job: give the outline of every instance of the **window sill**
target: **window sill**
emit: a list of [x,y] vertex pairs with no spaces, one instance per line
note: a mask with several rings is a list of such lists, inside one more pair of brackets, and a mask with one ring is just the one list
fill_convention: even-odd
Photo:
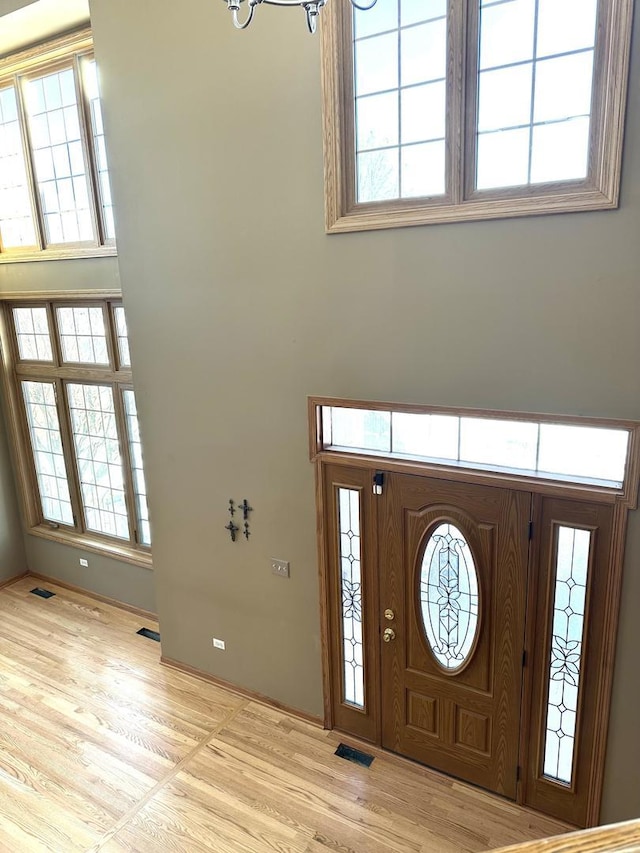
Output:
[[330,234],[469,221],[476,221],[553,214],[614,209],[618,207],[618,198],[609,196],[597,189],[587,189],[526,197],[482,198],[469,199],[459,204],[411,204],[406,201],[356,205],[345,213],[334,207],[328,197],[326,207],[326,232]]
[[93,246],[86,248],[73,247],[39,250],[25,253],[6,251],[0,254],[0,264],[61,260],[67,260],[81,258],[117,257],[117,247],[113,244],[103,246]]
[[45,525],[41,524],[27,529],[28,534],[99,554],[117,560],[151,570],[153,569],[152,556],[151,552],[143,551],[128,545],[112,542],[89,535],[61,529],[53,529]]

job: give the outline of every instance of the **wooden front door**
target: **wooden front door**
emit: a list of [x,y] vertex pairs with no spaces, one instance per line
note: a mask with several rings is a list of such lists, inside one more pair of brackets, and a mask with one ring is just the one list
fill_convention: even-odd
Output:
[[516,797],[531,495],[511,490],[393,473],[385,476],[385,487],[378,506],[378,566],[381,622],[380,631],[382,719],[382,744],[386,748],[511,798]]

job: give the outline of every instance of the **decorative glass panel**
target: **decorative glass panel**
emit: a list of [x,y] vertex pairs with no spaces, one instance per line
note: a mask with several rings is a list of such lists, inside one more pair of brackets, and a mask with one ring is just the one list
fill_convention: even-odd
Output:
[[462,532],[453,524],[445,523],[437,527],[428,541],[422,563],[420,587],[422,618],[428,643],[438,663],[447,670],[454,671],[464,665],[472,651],[479,624],[478,613],[479,603],[478,580],[475,563],[468,544]]
[[590,531],[561,526],[557,530],[556,572],[550,661],[543,775],[563,783],[572,784],[576,726],[581,671],[587,579],[591,538]]
[[447,2],[442,0],[382,0],[373,9],[365,12],[354,10],[354,57],[357,199],[361,203],[397,198],[440,196],[445,192],[446,65],[447,61]]
[[151,546],[151,535],[145,478],[144,473],[142,452],[135,396],[133,390],[124,390],[123,395],[131,461],[131,465],[136,503],[136,513],[138,524],[138,537],[141,544]]
[[11,86],[0,91],[0,235],[4,249],[35,246],[37,242],[28,183],[22,136],[15,88]]
[[25,308],[14,308],[13,312],[19,355],[21,360],[51,361],[53,359],[46,307]]
[[21,384],[24,398],[43,515],[45,520],[70,525],[74,522],[57,410],[54,383],[23,381]]
[[131,365],[126,318],[124,309],[121,305],[114,308],[114,313],[120,365],[124,367],[130,367]]
[[90,209],[89,190],[80,126],[74,69],[68,68],[26,82],[27,107],[32,149],[48,244],[74,243],[95,240],[94,228]]
[[360,493],[356,490],[342,488],[338,489],[338,523],[340,546],[342,622],[342,631],[344,662],[344,697],[346,702],[361,708],[365,706],[362,613],[362,582],[361,559],[360,514]]
[[124,539],[129,539],[129,527],[126,504],[122,463],[114,406],[113,390],[110,386],[68,384],[67,388],[72,428],[87,529]]
[[488,2],[481,2],[479,77],[477,188],[484,189],[581,179],[587,176],[597,7],[597,0],[499,0]]
[[57,308],[57,315],[62,351],[63,362],[91,364],[109,364],[103,308],[97,307],[63,307]]
[[103,215],[105,234],[107,240],[115,240],[115,228],[107,159],[97,69],[95,59],[85,62],[84,69],[84,80],[91,113],[91,124],[99,186],[99,191]]

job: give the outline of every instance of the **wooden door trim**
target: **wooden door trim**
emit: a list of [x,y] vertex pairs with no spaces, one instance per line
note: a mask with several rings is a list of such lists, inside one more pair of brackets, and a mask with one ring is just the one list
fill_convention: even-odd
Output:
[[598,667],[593,689],[596,695],[594,703],[598,721],[589,749],[593,767],[586,796],[585,826],[595,826],[599,823],[605,767],[622,580],[629,510],[636,508],[640,475],[640,426],[631,431],[625,492],[613,493],[586,486],[493,474],[474,470],[450,469],[425,463],[321,450],[316,443],[318,425],[316,421],[318,409],[310,400],[310,447],[315,465],[316,480],[321,638],[324,702],[324,725],[330,729],[335,726],[331,680],[330,628],[328,590],[327,536],[325,513],[324,470],[329,465],[387,472],[407,473],[459,482],[488,485],[530,492],[534,494],[533,511],[534,536],[530,548],[530,563],[527,605],[526,647],[527,663],[524,676],[522,700],[522,725],[520,755],[523,770],[517,791],[517,803],[525,803],[524,779],[529,769],[527,751],[531,730],[532,669],[531,658],[536,636],[535,611],[532,607],[538,596],[535,560],[539,558],[539,538],[535,533],[539,527],[542,500],[546,496],[613,506],[613,521],[607,578],[602,617],[604,635],[599,660],[589,665]]

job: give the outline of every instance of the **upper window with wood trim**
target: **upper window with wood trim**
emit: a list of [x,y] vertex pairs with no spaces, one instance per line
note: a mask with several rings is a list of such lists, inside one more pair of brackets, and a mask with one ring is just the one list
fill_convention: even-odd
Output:
[[126,322],[122,305],[116,301],[77,300],[67,301],[9,303],[4,306],[3,345],[9,420],[15,446],[18,476],[26,519],[31,532],[127,558],[134,562],[150,563],[151,532],[136,403],[132,382]]
[[343,231],[615,207],[618,203],[624,113],[631,36],[632,0],[379,0],[374,8],[363,12],[343,3],[330,4],[323,32],[323,60],[327,231]]
[[115,230],[97,73],[90,31],[84,31],[0,60],[0,261],[31,260],[115,254]]

